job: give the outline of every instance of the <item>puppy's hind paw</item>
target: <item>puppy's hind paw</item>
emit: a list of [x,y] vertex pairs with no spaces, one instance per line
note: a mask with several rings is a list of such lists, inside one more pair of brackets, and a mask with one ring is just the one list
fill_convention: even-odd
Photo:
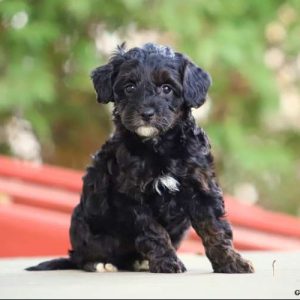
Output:
[[99,263],[95,264],[95,266],[96,272],[100,273],[113,272],[118,272],[118,268],[112,264],[108,263],[104,264],[105,263]]
[[83,269],[88,272],[109,273],[107,272],[118,272],[118,268],[112,264],[108,263],[86,263]]
[[104,264],[104,268],[106,272],[118,272],[118,268],[112,264],[108,263],[106,264]]

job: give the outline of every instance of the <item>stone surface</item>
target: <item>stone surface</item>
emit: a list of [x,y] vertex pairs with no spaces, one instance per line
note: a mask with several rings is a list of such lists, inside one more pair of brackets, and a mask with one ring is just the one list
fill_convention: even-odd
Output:
[[[112,273],[87,273],[78,271],[27,272],[22,269],[44,260],[43,258],[31,259],[0,259],[0,299],[6,299],[21,298],[25,299],[64,298],[106,298],[123,298],[128,299],[149,298],[171,298],[175,299],[194,298],[228,298],[276,298],[287,299],[300,297],[295,295],[295,291],[300,289],[300,252],[283,253],[261,252],[243,253],[244,257],[251,259],[256,269],[256,274],[213,274],[210,264],[205,257],[193,255],[180,255],[188,270],[186,274],[159,274],[122,272]],[[276,259],[274,266],[273,273],[273,263]]]

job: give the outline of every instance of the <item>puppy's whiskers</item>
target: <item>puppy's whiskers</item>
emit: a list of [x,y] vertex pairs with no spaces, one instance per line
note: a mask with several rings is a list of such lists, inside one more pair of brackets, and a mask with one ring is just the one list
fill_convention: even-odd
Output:
[[158,123],[159,127],[163,130],[161,131],[167,131],[170,127],[172,123],[171,122],[168,118],[164,117],[160,119]]
[[124,124],[129,124],[134,128],[136,128],[144,125],[140,117],[134,112],[129,112],[131,113],[124,114],[122,119]]

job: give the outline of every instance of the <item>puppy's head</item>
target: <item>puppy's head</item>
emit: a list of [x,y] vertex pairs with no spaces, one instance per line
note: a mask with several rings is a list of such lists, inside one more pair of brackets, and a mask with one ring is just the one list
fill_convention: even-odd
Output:
[[204,103],[211,80],[209,75],[183,55],[175,52],[171,49],[167,47],[151,44],[147,44],[140,48],[134,48],[126,52],[123,45],[118,50],[107,65],[102,66],[94,70],[91,75],[97,95],[97,100],[102,103],[114,102],[122,124],[130,131],[135,133],[143,138],[151,138],[160,135],[176,125],[181,119],[183,113],[193,107],[199,107]]

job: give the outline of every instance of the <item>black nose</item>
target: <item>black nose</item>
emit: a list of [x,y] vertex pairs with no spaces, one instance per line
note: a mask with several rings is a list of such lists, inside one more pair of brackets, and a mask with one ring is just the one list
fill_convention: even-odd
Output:
[[149,120],[152,116],[153,118],[153,116],[155,112],[153,108],[147,108],[143,110],[141,114],[141,116],[144,118],[142,119]]

